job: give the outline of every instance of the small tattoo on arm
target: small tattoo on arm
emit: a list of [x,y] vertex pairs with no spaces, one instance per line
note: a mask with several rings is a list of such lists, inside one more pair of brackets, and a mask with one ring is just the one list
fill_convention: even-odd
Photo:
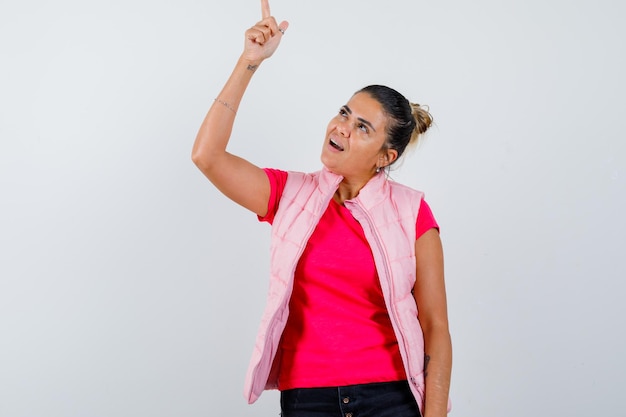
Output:
[[429,361],[430,361],[430,357],[429,355],[425,355],[424,360],[424,377],[427,377],[428,375],[427,369]]
[[258,67],[258,65],[253,65],[249,64],[247,67],[247,69],[254,72]]

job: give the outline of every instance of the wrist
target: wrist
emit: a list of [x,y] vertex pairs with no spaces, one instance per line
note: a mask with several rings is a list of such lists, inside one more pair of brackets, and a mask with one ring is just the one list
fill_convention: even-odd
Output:
[[251,72],[252,72],[256,71],[262,62],[264,60],[254,59],[250,59],[242,55],[239,60],[239,63],[247,70]]

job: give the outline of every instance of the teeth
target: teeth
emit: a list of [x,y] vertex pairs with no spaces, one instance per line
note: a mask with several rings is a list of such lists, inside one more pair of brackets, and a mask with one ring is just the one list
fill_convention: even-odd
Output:
[[331,138],[330,141],[331,146],[332,146],[337,149],[341,151],[343,151],[344,150],[342,146],[341,146]]

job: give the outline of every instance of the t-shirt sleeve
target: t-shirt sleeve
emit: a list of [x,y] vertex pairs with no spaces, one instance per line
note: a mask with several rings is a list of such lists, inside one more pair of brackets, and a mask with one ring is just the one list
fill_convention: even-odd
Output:
[[288,174],[286,171],[268,168],[263,168],[270,182],[271,191],[268,203],[268,210],[265,216],[258,216],[258,220],[262,222],[267,222],[272,224],[285,186]]
[[435,219],[431,209],[424,199],[422,199],[420,205],[416,225],[416,240],[420,237],[426,232],[432,228],[440,229]]

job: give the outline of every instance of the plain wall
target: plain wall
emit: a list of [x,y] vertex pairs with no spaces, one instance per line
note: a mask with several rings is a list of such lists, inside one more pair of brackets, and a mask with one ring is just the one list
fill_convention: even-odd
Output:
[[[266,392],[255,406],[248,406],[242,395],[243,380],[266,296],[270,227],[222,196],[191,163],[190,152],[197,129],[240,54],[245,29],[261,18],[258,0],[200,1],[1,1],[0,16],[0,417],[277,416],[279,411],[277,392]],[[316,171],[327,122],[356,89],[371,83],[389,84],[414,101],[429,105],[437,125],[392,177],[424,191],[440,225],[445,249],[450,321],[454,350],[452,393],[453,415],[491,417],[616,415],[626,380],[624,316],[626,226],[625,43],[625,3],[611,0],[547,1],[300,1],[272,0],[272,14],[292,24],[275,56],[258,69],[239,111],[230,150],[261,166]]]

